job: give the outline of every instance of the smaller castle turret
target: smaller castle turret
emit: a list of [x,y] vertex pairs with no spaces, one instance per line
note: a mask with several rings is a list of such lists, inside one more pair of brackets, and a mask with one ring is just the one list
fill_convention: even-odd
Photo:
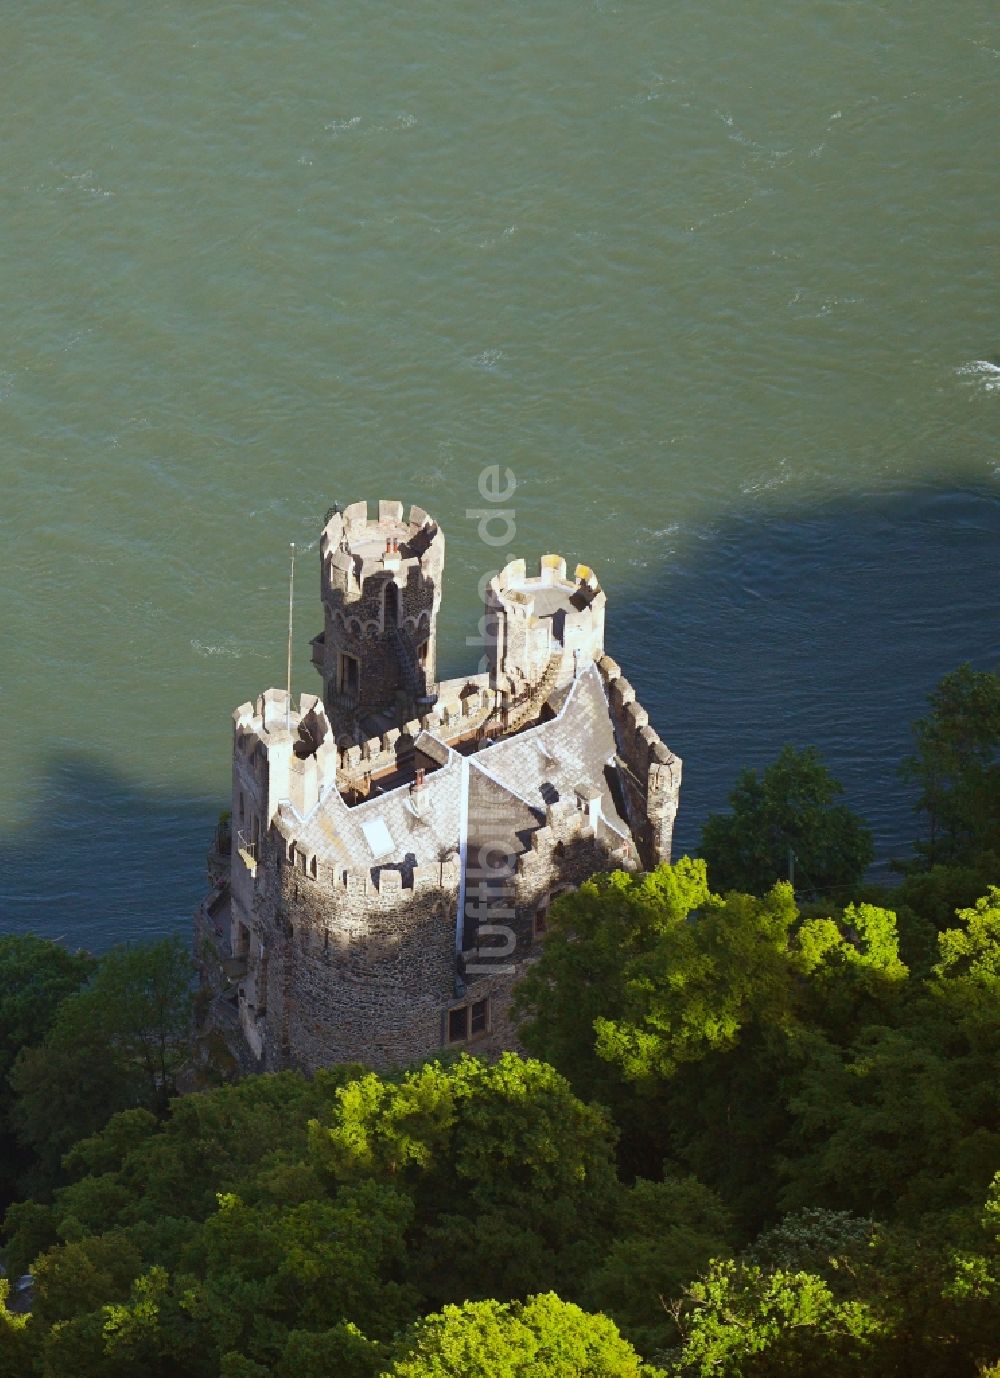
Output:
[[604,649],[605,595],[592,569],[580,564],[569,578],[565,559],[555,554],[542,555],[538,575],[528,575],[524,560],[513,560],[488,583],[485,604],[488,645],[487,658],[491,686],[509,702],[519,700],[543,683],[548,692],[572,680],[580,671],[600,657]]
[[445,534],[423,509],[413,505],[404,521],[402,502],[379,501],[376,516],[370,518],[365,501],[331,510],[321,538],[321,587],[325,616],[324,631],[313,640],[313,661],[323,678],[323,699],[338,738],[372,731],[380,714],[401,721],[433,704],[436,687],[436,617],[440,606]]

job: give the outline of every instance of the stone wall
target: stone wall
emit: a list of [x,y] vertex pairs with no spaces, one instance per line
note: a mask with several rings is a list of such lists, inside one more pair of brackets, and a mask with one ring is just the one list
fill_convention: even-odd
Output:
[[454,942],[458,884],[457,860],[414,869],[412,887],[405,887],[399,871],[342,870],[337,875],[322,867],[316,879],[282,856],[283,846],[271,839],[257,905],[257,920],[264,947],[264,1066],[268,1071],[291,1065],[311,1070],[338,1061],[361,1061],[377,1067],[396,1066],[426,1055],[442,1042],[442,1012],[454,998]]
[[[528,576],[525,560],[512,560],[487,583],[484,622],[491,681],[496,687],[514,696],[542,680],[554,655],[561,654],[562,662],[556,684],[568,683],[580,667],[597,659],[603,653],[606,598],[591,568],[578,564],[572,579],[567,578],[566,559],[554,554],[542,555],[537,574]],[[564,605],[555,615],[538,611],[555,590],[562,594]]]
[[[324,610],[324,632],[314,643],[314,660],[323,675],[325,702],[339,734],[349,734],[365,715],[407,699],[408,688],[393,630],[397,626],[414,652],[421,647],[421,668],[428,694],[432,694],[436,680],[436,616],[440,604],[444,557],[444,535],[422,508],[412,507],[405,522],[401,502],[380,501],[375,516],[369,519],[367,503],[357,503],[331,513],[321,539],[321,587]],[[349,690],[340,683],[340,659],[346,655],[357,661],[358,683]],[[396,549],[383,548],[382,537]]]
[[460,875],[457,856],[437,865],[415,866],[409,881],[396,869],[315,866],[277,826],[268,834],[256,881],[253,926],[241,1011],[246,1037],[268,1071],[291,1065],[310,1070],[335,1062],[356,1061],[382,1068],[403,1064],[448,1046],[448,1011],[486,999],[489,1003],[489,1029],[470,1036],[469,1046],[488,1054],[519,1046],[509,1007],[512,989],[522,971],[541,951],[534,917],[560,894],[577,886],[593,872],[637,865],[632,848],[600,822],[596,830],[585,813],[568,800],[550,806],[545,825],[532,835],[532,850],[516,858],[490,920],[510,931],[510,938],[496,934],[476,941],[474,927],[459,969],[454,951]]
[[[428,713],[405,722],[401,728],[390,729],[382,735],[365,739],[359,743],[340,746],[338,783],[341,790],[364,789],[371,778],[398,768],[403,760],[412,759],[420,733],[426,731],[443,743],[471,734],[489,718],[492,697],[484,687],[470,685],[465,693],[441,698]],[[427,769],[442,762],[432,753],[422,762]]]
[[622,778],[631,829],[638,840],[643,863],[650,868],[671,859],[672,835],[679,798],[682,770],[681,760],[669,749],[649,723],[648,714],[636,700],[635,690],[623,676],[617,663],[605,654],[597,663],[606,687],[620,758],[624,766]]

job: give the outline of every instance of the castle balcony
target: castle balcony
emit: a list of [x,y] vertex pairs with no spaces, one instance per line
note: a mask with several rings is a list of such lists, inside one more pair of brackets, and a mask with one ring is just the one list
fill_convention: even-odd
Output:
[[251,840],[242,832],[237,832],[237,852],[246,869],[255,877],[257,870],[259,845]]

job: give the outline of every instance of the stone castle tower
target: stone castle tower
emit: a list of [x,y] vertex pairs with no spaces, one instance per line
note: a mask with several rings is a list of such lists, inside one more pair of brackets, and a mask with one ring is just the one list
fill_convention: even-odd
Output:
[[323,678],[323,702],[338,735],[362,729],[368,720],[376,724],[388,709],[420,708],[425,711],[435,697],[436,661],[436,619],[440,604],[444,557],[444,534],[420,507],[412,506],[406,521],[400,502],[379,502],[377,517],[370,519],[365,502],[330,512],[321,539],[321,590],[325,619],[323,632],[313,640],[313,659]]
[[515,559],[489,581],[485,601],[486,656],[474,674],[441,683],[436,679],[436,618],[441,596],[445,536],[423,509],[380,501],[375,514],[363,502],[330,511],[320,550],[324,629],[311,645],[324,692],[291,702],[284,690],[270,689],[234,713],[232,839],[229,871],[198,913],[204,971],[223,1019],[232,1018],[243,1063],[268,1070],[352,1060],[387,1067],[467,1043],[488,1054],[517,1044],[508,1014],[512,986],[543,943],[551,900],[599,870],[652,866],[669,858],[682,764],[657,735],[618,666],[604,654],[605,595],[592,569],[544,554],[536,573]]

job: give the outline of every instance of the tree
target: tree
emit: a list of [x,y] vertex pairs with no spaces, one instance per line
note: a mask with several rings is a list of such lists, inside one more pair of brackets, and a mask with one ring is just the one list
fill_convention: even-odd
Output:
[[789,1098],[795,1125],[786,1142],[782,1174],[786,1184],[779,1197],[786,1210],[813,1205],[916,1222],[921,1216],[979,1196],[983,1172],[1000,1147],[996,1134],[989,1134],[980,1154],[975,1149],[984,1129],[969,1113],[957,1063],[918,1025],[909,1030],[873,1026],[860,1032],[851,1048],[838,1048],[817,1032],[802,1040],[803,1067]]
[[507,1304],[492,1300],[450,1305],[416,1323],[402,1343],[402,1351],[383,1378],[657,1378],[658,1370],[644,1364],[606,1316],[589,1314],[551,1293]]
[[433,1061],[394,1080],[370,1074],[339,1089],[329,1125],[311,1125],[312,1154],[318,1169],[337,1184],[369,1179],[406,1189],[416,1204],[410,1242],[410,1271],[430,1305],[455,1298],[523,1295],[557,1275],[572,1290],[594,1264],[610,1234],[618,1193],[612,1159],[613,1133],[605,1112],[581,1102],[554,1068],[507,1053],[492,1065],[466,1055],[448,1066]]
[[989,1051],[996,1051],[1000,1040],[1000,887],[991,886],[988,894],[978,899],[973,907],[958,911],[959,925],[945,930],[938,937],[940,959],[933,969],[930,990],[948,1011],[950,1019],[959,1024],[979,1042],[985,1038]]
[[856,887],[874,855],[871,832],[850,809],[836,801],[844,790],[824,766],[815,748],[798,749],[786,745],[776,760],[759,775],[752,769],[743,770],[729,798],[732,813],[710,815],[703,828],[700,850],[707,862],[712,886],[721,891],[738,890],[760,895],[789,873],[789,855],[793,852],[797,886],[808,893],[823,895]]
[[593,877],[571,894],[558,898],[549,911],[546,940],[540,961],[531,967],[515,988],[514,1009],[521,1021],[521,1037],[529,1051],[554,1065],[567,1077],[578,1095],[599,1100],[610,1108],[626,1137],[623,1151],[631,1169],[646,1176],[658,1173],[664,1153],[659,1145],[661,1109],[653,1086],[647,1085],[640,1096],[625,1081],[619,1068],[598,1053],[595,1032],[596,1020],[623,1018],[630,1004],[629,984],[634,964],[643,964],[662,939],[688,926],[690,916],[710,900],[704,862],[682,858],[676,863],[639,876],[622,871]]
[[858,1271],[869,1257],[879,1228],[873,1220],[846,1212],[810,1207],[787,1215],[760,1234],[744,1255],[745,1261],[762,1268],[779,1269],[788,1272],[809,1272],[821,1277],[838,1296],[849,1295]]
[[28,1156],[16,1142],[11,1116],[15,1096],[7,1079],[19,1053],[42,1042],[55,1020],[60,1004],[80,987],[91,974],[96,964],[90,955],[82,952],[70,953],[58,944],[30,935],[7,935],[0,938],[0,1211],[14,1194],[16,1177],[27,1166]]
[[915,808],[926,815],[928,832],[918,849],[928,863],[975,864],[986,854],[1000,857],[1000,672],[975,671],[967,662],[943,677],[928,697],[930,712],[913,724],[914,753],[902,763],[903,777],[919,788]]
[[789,885],[778,883],[761,898],[732,892],[722,898],[709,892],[704,861],[684,859],[646,875],[616,874],[595,877],[552,907],[544,951],[517,988],[523,1042],[570,1077],[577,1091],[610,1105],[622,1134],[621,1162],[628,1172],[653,1178],[666,1158],[719,1192],[748,1226],[757,1227],[772,1208],[775,1156],[790,1125],[785,1084],[798,1078],[802,1063],[797,1040],[812,1027],[836,1041],[850,1040],[860,1024],[894,1019],[908,983],[891,911],[868,905],[849,905],[835,918],[801,919]]
[[716,1194],[691,1177],[654,1182],[641,1180],[623,1191],[613,1238],[600,1265],[588,1278],[583,1297],[588,1309],[610,1315],[622,1332],[646,1356],[677,1342],[677,1332],[668,1306],[671,1299],[680,1294],[688,1282],[706,1269],[711,1259],[729,1254],[735,1236],[730,1216]]
[[711,895],[692,919],[665,925],[649,949],[628,963],[624,1008],[619,1018],[598,1017],[594,1022],[597,1052],[606,1060],[617,1064],[627,1079],[637,1081],[650,1077],[671,1078],[681,1065],[736,1046],[745,1027],[752,1024],[785,1026],[793,1019],[793,967],[789,937],[798,916],[790,886],[778,884],[761,899],[731,892],[724,900]]
[[19,1137],[37,1155],[37,1183],[58,1182],[61,1156],[79,1139],[98,1130],[116,1110],[141,1105],[162,1113],[175,1089],[174,1077],[188,1054],[192,966],[184,944],[175,936],[155,943],[114,948],[102,958],[88,987],[61,1002],[53,1024],[41,1046],[22,1050],[9,1076],[16,1099],[12,1114]]
[[669,1367],[672,1378],[708,1378],[753,1378],[757,1375],[779,1378],[809,1378],[820,1372],[827,1378],[852,1378],[872,1371],[864,1360],[880,1326],[870,1307],[858,1299],[838,1300],[823,1279],[812,1273],[762,1269],[751,1264],[728,1260],[714,1263],[708,1273],[688,1289],[686,1313],[678,1307],[679,1322],[684,1334],[683,1346]]
[[35,1334],[29,1327],[29,1317],[12,1312],[8,1307],[10,1284],[6,1277],[0,1276],[0,1378],[23,1378],[32,1371],[36,1353]]

